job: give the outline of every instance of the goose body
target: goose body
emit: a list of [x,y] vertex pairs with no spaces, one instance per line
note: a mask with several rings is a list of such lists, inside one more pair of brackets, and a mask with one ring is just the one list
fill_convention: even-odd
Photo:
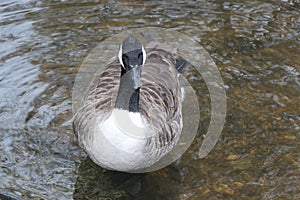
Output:
[[153,41],[149,42],[145,48],[140,43],[138,39],[134,37],[128,37],[121,46],[118,58],[112,58],[105,70],[94,75],[88,90],[84,97],[84,104],[77,112],[74,117],[73,126],[80,145],[95,163],[107,169],[129,172],[144,169],[151,166],[160,160],[164,156],[171,151],[178,141],[182,130],[182,93],[178,78],[179,75],[176,69],[176,50],[164,44]]

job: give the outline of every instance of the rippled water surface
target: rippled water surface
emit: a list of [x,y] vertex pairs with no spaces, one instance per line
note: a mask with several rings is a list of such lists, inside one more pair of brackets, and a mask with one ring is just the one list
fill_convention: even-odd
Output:
[[[17,199],[177,199],[183,200],[213,199],[300,199],[300,107],[300,4],[298,0],[266,1],[133,1],[67,1],[1,0],[0,5],[0,185],[0,199],[5,196]],[[221,136],[216,146],[210,154],[202,160],[197,157],[203,139],[201,135],[207,132],[210,116],[210,98],[206,86],[201,77],[192,77],[192,84],[196,88],[199,99],[201,120],[198,136],[188,150],[177,164],[155,172],[134,175],[106,171],[94,165],[79,147],[72,132],[72,89],[76,74],[82,62],[92,49],[105,39],[112,35],[131,28],[140,28],[147,26],[160,27],[181,32],[190,36],[206,49],[219,68],[224,82],[227,95],[227,113],[226,122]]]

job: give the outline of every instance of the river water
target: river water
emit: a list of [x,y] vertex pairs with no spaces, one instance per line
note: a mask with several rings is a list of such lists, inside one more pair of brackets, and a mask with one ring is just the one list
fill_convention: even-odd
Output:
[[[0,5],[0,198],[23,199],[177,199],[181,200],[216,199],[300,199],[300,55],[300,2],[296,0],[234,1],[130,1],[68,1],[1,0]],[[203,138],[201,135],[207,131],[211,114],[209,94],[202,77],[193,77],[193,84],[197,89],[201,120],[197,136],[191,146],[179,162],[163,169],[145,174],[130,174],[106,171],[94,165],[78,145],[72,130],[72,90],[76,75],[82,62],[92,50],[102,41],[117,33],[133,28],[150,27],[158,27],[181,32],[188,35],[204,47],[218,67],[225,85],[227,97],[227,113],[224,128],[216,146],[206,158],[200,159],[198,155]]]

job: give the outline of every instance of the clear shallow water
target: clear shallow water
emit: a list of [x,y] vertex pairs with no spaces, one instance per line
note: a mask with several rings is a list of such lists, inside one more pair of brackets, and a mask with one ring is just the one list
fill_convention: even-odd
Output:
[[[236,1],[232,2],[224,1],[177,1],[167,3],[158,1],[85,1],[79,3],[75,1],[27,1],[1,1],[0,6],[0,157],[0,192],[26,199],[78,199],[106,197],[118,199],[227,199],[299,199],[300,169],[299,153],[300,113],[299,105],[300,101],[300,4],[295,1],[258,1],[252,2]],[[176,30],[189,35],[196,40],[209,52],[219,69],[226,87],[228,105],[226,123],[220,139],[213,151],[204,160],[197,157],[202,140],[201,135],[205,133],[208,127],[210,114],[210,101],[208,92],[202,77],[192,77],[192,84],[198,89],[201,117],[199,135],[178,164],[143,176],[130,176],[123,174],[104,171],[85,159],[85,154],[78,146],[71,129],[72,103],[71,94],[76,73],[82,61],[97,44],[111,35],[130,28],[138,28],[145,26],[155,26]]]

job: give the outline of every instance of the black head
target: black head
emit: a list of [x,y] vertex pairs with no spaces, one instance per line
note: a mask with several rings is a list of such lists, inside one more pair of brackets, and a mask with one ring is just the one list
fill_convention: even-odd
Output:
[[125,39],[120,47],[119,54],[119,60],[122,67],[122,74],[123,74],[136,67],[144,65],[146,58],[146,53],[144,48],[138,38],[131,36]]
[[119,89],[118,94],[115,105],[116,108],[121,109],[127,110],[131,112],[139,112],[139,90],[141,86],[141,76],[142,66],[144,65],[146,58],[146,53],[144,48],[139,40],[135,37],[130,36],[124,40],[120,48],[118,58],[119,56],[119,61],[121,65],[121,75]]

